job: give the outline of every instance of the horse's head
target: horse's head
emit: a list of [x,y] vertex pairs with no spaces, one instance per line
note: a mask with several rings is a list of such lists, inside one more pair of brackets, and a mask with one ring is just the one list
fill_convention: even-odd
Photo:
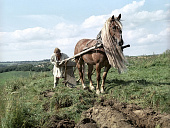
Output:
[[118,46],[122,46],[124,43],[122,37],[122,25],[120,21],[121,17],[121,15],[120,13],[118,17],[114,17],[114,15],[110,18],[110,22],[109,29],[111,35],[117,43],[118,44],[120,45]]

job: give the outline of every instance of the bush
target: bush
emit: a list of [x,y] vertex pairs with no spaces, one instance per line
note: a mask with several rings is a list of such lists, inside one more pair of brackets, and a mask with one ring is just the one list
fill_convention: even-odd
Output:
[[31,64],[21,64],[9,66],[4,66],[6,67],[2,66],[4,67],[0,67],[0,73],[12,71],[34,71],[39,72],[44,71],[42,72],[49,71],[53,68],[52,67],[51,64],[47,63],[42,64],[45,65],[43,67],[39,67],[35,65]]

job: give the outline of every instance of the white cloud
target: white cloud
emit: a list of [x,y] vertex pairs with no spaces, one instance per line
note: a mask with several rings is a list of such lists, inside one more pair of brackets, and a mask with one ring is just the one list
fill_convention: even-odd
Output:
[[103,15],[99,16],[92,16],[86,19],[85,20],[82,25],[82,27],[87,28],[92,28],[99,27],[103,27],[100,25],[103,25],[108,17],[107,15]]
[[153,34],[148,34],[147,36],[139,39],[138,42],[142,44],[144,44],[148,42],[149,41],[151,43],[153,43],[159,39],[159,37],[157,35]]
[[84,28],[97,27],[101,26],[100,27],[105,23],[106,19],[107,19],[111,16],[113,15],[117,16],[121,13],[124,15],[133,13],[140,7],[144,5],[145,0],[143,0],[139,2],[134,1],[130,4],[127,5],[120,9],[117,9],[111,12],[111,14],[102,15],[98,16],[92,16],[86,19],[85,20],[82,25],[83,25]]
[[[167,20],[169,12],[162,10],[151,11],[141,10],[140,8],[145,4],[145,0],[137,2],[135,1],[119,9],[113,10],[110,14],[95,16],[90,16],[89,18],[85,19],[83,23],[79,25],[72,24],[70,23],[66,23],[64,19],[58,18],[60,22],[55,24],[53,27],[34,27],[21,30],[17,30],[13,32],[0,32],[1,42],[0,40],[1,50],[5,56],[1,59],[6,60],[10,56],[11,61],[14,57],[16,61],[17,60],[26,60],[31,58],[25,58],[27,55],[32,56],[32,60],[38,60],[42,59],[49,58],[55,47],[61,48],[62,52],[66,53],[70,56],[72,56],[74,52],[74,48],[78,40],[85,38],[95,38],[98,33],[102,28],[105,22],[108,18],[114,14],[116,17],[120,13],[122,14],[123,32],[123,39],[126,44],[131,44],[131,48],[126,49],[125,52],[126,55],[137,55],[152,54],[153,52],[158,53],[165,51],[168,43],[168,37],[170,37],[170,27],[163,27],[164,24],[166,24],[165,20]],[[49,18],[43,22],[49,22],[50,25],[50,20],[54,18],[46,16],[31,15],[26,18],[31,18],[35,20],[41,20],[47,18]],[[154,27],[158,29],[159,30],[155,31]],[[155,24],[160,25],[155,27]],[[161,19],[158,24],[157,21]]]
[[56,32],[55,37],[60,38],[58,37],[62,38],[66,38],[75,37],[79,35],[80,35],[81,29],[79,26],[72,24],[60,23],[56,25],[53,31],[54,31],[55,34]]
[[119,9],[117,9],[113,10],[110,14],[95,16],[94,15],[86,19],[85,20],[82,25],[85,28],[102,28],[103,26],[103,25],[108,18],[113,15],[118,16],[121,12],[122,16],[123,24],[127,29],[133,29],[138,26],[140,25],[147,24],[150,22],[162,20],[166,20],[168,17],[170,12],[168,11],[164,12],[166,11],[161,10],[151,11],[151,12],[143,10],[144,11],[140,11],[140,8],[145,4],[145,0],[143,0],[138,2],[134,1],[132,3],[125,6]]
[[170,4],[169,3],[164,5],[167,6],[165,7],[170,8]]
[[170,27],[168,28],[167,28],[163,31],[161,31],[159,35],[164,36],[170,37]]
[[14,38],[19,41],[24,41],[37,40],[41,40],[39,39],[44,40],[46,40],[51,38],[54,36],[51,34],[51,30],[46,29],[41,27],[37,27],[33,28],[30,28],[22,30],[17,30],[12,34],[13,38]]
[[131,41],[136,40],[142,37],[147,35],[147,29],[141,28],[137,29],[132,29],[134,30],[130,29],[132,30],[127,30],[123,32],[124,34],[124,36],[126,39]]
[[140,7],[144,5],[145,1],[146,0],[143,0],[138,2],[134,1],[132,3],[127,5],[120,9],[115,9],[117,10],[112,11],[112,14],[117,15],[120,13],[125,14],[131,14],[136,12]]

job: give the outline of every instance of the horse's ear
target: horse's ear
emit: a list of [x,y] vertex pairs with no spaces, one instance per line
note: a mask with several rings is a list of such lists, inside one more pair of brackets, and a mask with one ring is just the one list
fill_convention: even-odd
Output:
[[117,19],[118,20],[122,19],[121,18],[121,14],[120,13]]
[[114,14],[112,17],[112,20],[114,20]]

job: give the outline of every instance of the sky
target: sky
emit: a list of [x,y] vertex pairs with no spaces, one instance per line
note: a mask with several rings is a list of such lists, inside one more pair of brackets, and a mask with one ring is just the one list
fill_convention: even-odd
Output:
[[124,50],[124,55],[130,56],[161,54],[170,48],[170,0],[100,0],[27,0],[0,0],[0,61],[32,61],[37,60],[50,59],[55,47],[61,48],[61,52],[65,53],[70,57],[74,55],[74,47],[79,40],[84,38],[95,39],[98,33],[102,28],[106,20],[113,15],[117,17],[120,13],[122,15],[121,20],[123,27],[123,38],[125,45],[130,43],[131,47]]

